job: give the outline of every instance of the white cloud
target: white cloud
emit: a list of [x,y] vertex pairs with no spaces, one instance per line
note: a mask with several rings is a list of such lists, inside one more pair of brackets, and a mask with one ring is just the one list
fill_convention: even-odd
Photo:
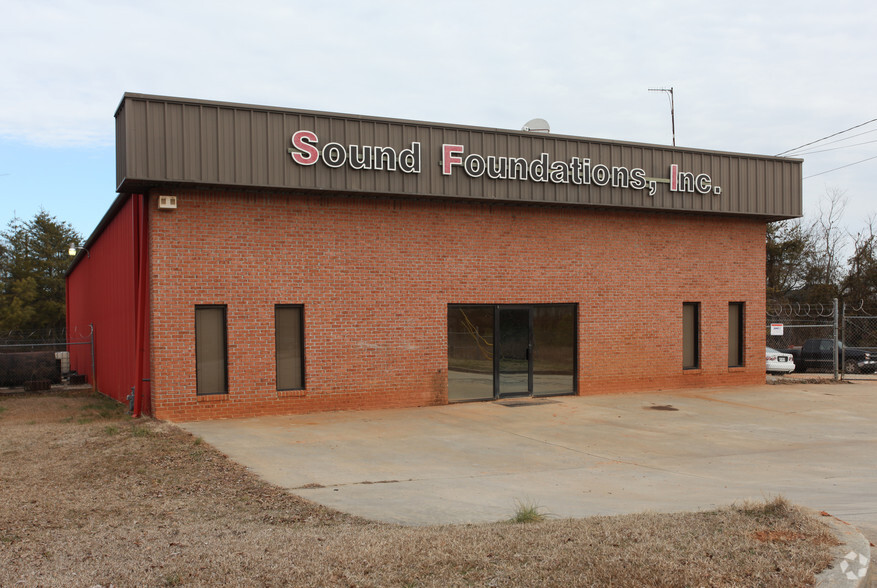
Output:
[[[0,29],[0,51],[7,57],[0,102],[0,137],[24,143],[59,146],[110,145],[113,141],[113,114],[124,91],[129,91],[518,129],[533,116],[547,118],[557,133],[660,143],[670,143],[669,106],[665,97],[646,91],[655,86],[675,87],[677,137],[679,145],[773,154],[876,116],[877,78],[874,74],[876,4],[865,0],[825,3],[744,1],[706,3],[684,0],[607,3],[571,1],[449,1],[430,3],[385,0],[318,2],[287,0],[214,1],[160,0],[154,2],[35,0],[6,2]],[[846,184],[853,204],[877,181],[877,160],[824,179]],[[808,158],[804,175],[853,161],[859,156],[841,150],[831,157]]]

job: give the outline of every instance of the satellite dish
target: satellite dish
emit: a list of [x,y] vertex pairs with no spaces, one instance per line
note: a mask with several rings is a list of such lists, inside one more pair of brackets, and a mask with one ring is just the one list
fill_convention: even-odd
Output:
[[523,125],[522,130],[525,131],[532,132],[549,133],[550,129],[549,123],[545,120],[541,118],[534,118]]

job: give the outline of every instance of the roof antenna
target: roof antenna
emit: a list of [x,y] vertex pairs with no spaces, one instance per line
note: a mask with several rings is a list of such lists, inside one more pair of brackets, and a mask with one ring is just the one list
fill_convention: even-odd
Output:
[[650,88],[649,91],[658,92],[664,92],[668,93],[670,102],[671,112],[672,138],[672,142],[673,146],[676,146],[675,135],[675,119],[674,96],[674,91],[673,87],[668,88]]
[[522,129],[523,131],[543,133],[550,133],[550,128],[549,123],[545,119],[539,118],[534,118],[523,125]]

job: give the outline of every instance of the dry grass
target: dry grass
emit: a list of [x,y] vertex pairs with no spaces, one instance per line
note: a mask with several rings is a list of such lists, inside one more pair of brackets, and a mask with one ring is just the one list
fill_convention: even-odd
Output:
[[262,482],[199,439],[161,422],[128,420],[121,407],[89,394],[0,398],[0,586],[281,586],[806,586],[829,562],[828,546],[835,541],[825,527],[782,499],[706,512],[667,515],[649,514],[512,524],[406,528],[369,522],[324,508]]

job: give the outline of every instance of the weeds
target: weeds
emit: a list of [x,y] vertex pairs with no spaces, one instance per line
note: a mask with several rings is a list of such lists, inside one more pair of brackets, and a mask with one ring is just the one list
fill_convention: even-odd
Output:
[[86,413],[86,418],[99,418],[105,420],[120,419],[124,414],[124,410],[121,404],[109,398],[103,397],[99,397],[94,401],[84,405],[81,408],[81,412]]
[[786,515],[794,507],[783,495],[778,495],[772,498],[765,497],[764,502],[757,502],[745,501],[738,507],[741,512],[750,516],[765,516],[774,517]]
[[516,506],[514,516],[508,522],[519,524],[541,522],[547,519],[547,515],[542,507],[534,502],[530,501],[524,501],[516,500]]
[[143,437],[149,437],[152,435],[152,431],[148,427],[144,426],[133,426],[131,430],[131,436],[136,437],[142,438]]

